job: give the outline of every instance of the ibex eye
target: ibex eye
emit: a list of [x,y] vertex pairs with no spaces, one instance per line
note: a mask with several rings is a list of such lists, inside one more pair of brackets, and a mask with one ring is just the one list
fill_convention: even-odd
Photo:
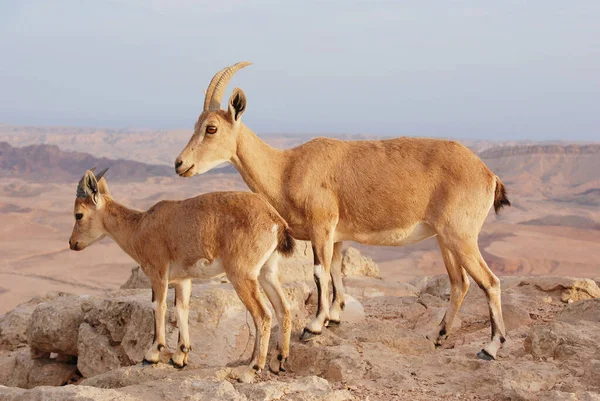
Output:
[[78,213],[75,215],[76,219],[77,220],[81,220],[83,218],[83,214],[82,213]]
[[217,131],[217,127],[215,126],[207,126],[206,129],[206,133],[211,134],[215,134]]

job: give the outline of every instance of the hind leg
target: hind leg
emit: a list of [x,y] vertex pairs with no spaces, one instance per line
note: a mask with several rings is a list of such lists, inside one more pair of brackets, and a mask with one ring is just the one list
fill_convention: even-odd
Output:
[[449,277],[451,286],[450,300],[448,308],[442,320],[436,329],[426,337],[433,342],[436,346],[440,345],[447,337],[450,333],[456,316],[465,297],[468,291],[470,284],[466,271],[459,264],[448,248],[444,244],[442,239],[438,235],[438,242]]
[[175,303],[178,327],[179,333],[177,349],[173,355],[170,362],[177,368],[182,368],[187,365],[187,361],[188,355],[191,349],[188,324],[189,308],[189,304],[192,284],[190,279],[185,279],[175,284]]
[[277,374],[281,371],[285,371],[285,364],[289,356],[290,341],[292,324],[291,323],[291,316],[290,309],[282,289],[278,276],[278,261],[279,255],[274,252],[262,269],[259,278],[259,282],[265,292],[275,311],[279,326],[279,338],[277,346],[278,351],[269,364],[269,367],[272,372]]
[[505,328],[503,320],[501,304],[501,292],[500,281],[488,267],[479,250],[476,239],[469,238],[456,243],[457,246],[453,249],[453,255],[485,293],[488,302],[491,324],[491,341],[477,354],[478,358],[487,360],[496,359],[498,350],[500,349],[505,341]]
[[272,318],[271,313],[264,303],[259,288],[257,279],[250,277],[230,277],[233,286],[240,299],[252,316],[256,329],[256,335],[257,339],[252,359],[249,365],[253,370],[259,373],[263,370],[266,363]]
[[152,298],[154,310],[154,316],[155,330],[154,339],[151,347],[147,352],[143,360],[143,364],[155,364],[159,362],[160,354],[165,347],[166,343],[166,329],[165,324],[166,304],[168,285],[166,278],[156,279],[152,283]]
[[329,298],[328,294],[329,290],[330,268],[333,254],[334,243],[333,242],[333,229],[329,229],[322,227],[316,228],[310,239],[313,245],[314,265],[314,278],[317,289],[317,295],[318,301],[316,317],[305,327],[300,339],[305,341],[321,334],[323,326],[326,326],[330,318],[329,302]]

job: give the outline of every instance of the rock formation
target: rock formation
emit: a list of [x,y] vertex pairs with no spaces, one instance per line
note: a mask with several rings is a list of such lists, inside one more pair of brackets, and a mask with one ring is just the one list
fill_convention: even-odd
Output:
[[[153,338],[151,291],[145,287],[142,271],[134,269],[125,289],[91,297],[54,293],[21,305],[0,320],[0,400],[150,400],[364,400],[495,399],[502,400],[600,400],[600,289],[594,280],[563,277],[502,277],[504,316],[509,334],[496,362],[478,360],[474,357],[489,336],[489,316],[483,292],[474,284],[468,292],[453,332],[444,345],[437,349],[423,336],[438,324],[445,311],[449,292],[448,279],[445,275],[415,280],[410,284],[384,281],[378,278],[375,264],[352,249],[345,252],[345,282],[349,294],[341,326],[329,328],[312,342],[302,343],[297,338],[315,307],[314,302],[310,248],[301,245],[295,258],[282,264],[281,274],[293,313],[293,338],[288,371],[277,376],[265,371],[253,384],[238,383],[239,367],[250,357],[253,329],[250,318],[231,286],[220,279],[194,283],[190,314],[190,327],[193,349],[188,367],[178,370],[165,363],[144,367],[139,363]],[[168,348],[172,350],[177,340],[176,322],[170,293],[168,320]],[[163,362],[169,361],[169,351],[164,351]]]

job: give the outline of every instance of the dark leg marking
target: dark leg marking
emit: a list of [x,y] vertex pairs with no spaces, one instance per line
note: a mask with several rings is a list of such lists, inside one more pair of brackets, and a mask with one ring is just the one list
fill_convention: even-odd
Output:
[[[491,339],[493,340],[496,334],[497,330],[497,328],[494,314],[490,304],[489,307],[490,318],[491,324]],[[490,299],[489,295],[487,298],[488,299],[488,303],[490,303]]]
[[258,365],[254,365],[253,368],[256,372],[257,371],[259,370],[259,366]]
[[155,302],[155,293],[153,289],[152,290],[152,302]]
[[335,302],[337,298],[337,292],[334,279],[333,280],[333,276],[331,273],[332,291],[332,303],[336,303]]
[[177,304],[177,291],[175,291],[174,298],[174,305],[176,308]]
[[156,343],[157,336],[156,329],[156,312],[153,310],[154,329],[153,344]]
[[321,263],[318,257],[316,250],[314,246],[312,246],[314,261],[314,266],[318,265],[322,264]]
[[[320,279],[315,273],[314,278],[317,288],[317,293],[318,297],[317,304],[318,305],[317,310],[317,317],[320,313],[321,309],[321,298],[322,290],[320,282]],[[313,264],[315,265],[313,266],[321,265],[321,261],[319,259],[318,255],[314,246],[312,246],[314,260]]]
[[160,353],[165,347],[163,344],[159,344],[157,348]]
[[320,314],[321,310],[321,300],[322,290],[320,280],[320,279],[315,273],[314,278],[317,288],[317,293],[318,301],[317,312],[317,316]]
[[442,328],[439,333],[439,336],[442,337],[446,336],[446,332],[447,333],[445,328]]

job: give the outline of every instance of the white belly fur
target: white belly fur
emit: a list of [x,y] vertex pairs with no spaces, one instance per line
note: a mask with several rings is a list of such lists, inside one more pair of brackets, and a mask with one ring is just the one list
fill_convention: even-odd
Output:
[[397,229],[366,233],[346,233],[336,230],[335,240],[338,241],[350,240],[369,245],[392,246],[400,246],[412,244],[419,242],[425,239],[433,237],[437,235],[431,226],[424,222],[420,222],[408,229]]
[[220,259],[216,259],[211,263],[206,259],[201,259],[191,266],[182,266],[175,263],[171,263],[169,273],[169,281],[172,282],[178,281],[184,279],[209,279],[225,273],[223,266]]

